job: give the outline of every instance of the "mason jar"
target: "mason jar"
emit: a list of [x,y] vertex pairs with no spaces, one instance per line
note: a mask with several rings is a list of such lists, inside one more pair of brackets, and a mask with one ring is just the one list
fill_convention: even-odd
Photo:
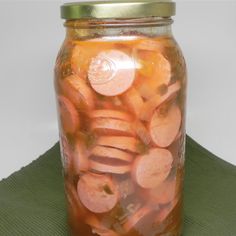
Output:
[[58,113],[61,152],[68,208],[68,216],[71,235],[78,236],[156,236],[160,235],[177,236],[181,235],[182,217],[182,207],[184,164],[185,134],[186,67],[182,53],[172,34],[171,26],[173,22],[172,17],[175,13],[175,2],[161,1],[151,1],[133,1],[85,2],[64,4],[61,8],[61,16],[65,20],[66,36],[57,58],[55,68],[55,85]]

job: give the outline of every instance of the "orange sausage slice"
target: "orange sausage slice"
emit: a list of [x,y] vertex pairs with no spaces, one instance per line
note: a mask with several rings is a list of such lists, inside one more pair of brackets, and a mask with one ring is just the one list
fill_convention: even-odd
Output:
[[139,117],[140,113],[142,112],[142,108],[144,104],[144,102],[138,91],[134,88],[132,88],[126,92],[123,96],[123,99],[124,101],[134,114]]
[[101,110],[94,110],[91,114],[91,118],[110,118],[122,120],[129,121],[133,120],[132,119],[132,117],[128,114],[127,113],[115,110],[103,109]]
[[76,174],[80,174],[80,173],[88,170],[89,168],[88,152],[86,147],[84,143],[81,141],[76,141],[74,149],[73,158],[73,167],[76,173]]
[[154,143],[158,146],[161,147],[166,147],[170,145],[175,139],[179,131],[181,123],[181,112],[178,106],[174,104],[170,107],[165,109],[164,114],[161,108],[157,110],[156,111],[153,115],[151,119],[150,126],[149,131],[150,129],[150,134]]
[[132,127],[131,123],[127,122],[128,121],[118,120],[109,118],[98,118],[93,121],[91,125],[92,130],[94,130],[98,133],[100,134],[113,135],[118,135],[133,136],[136,134],[132,128]]
[[180,84],[178,81],[168,87],[168,90],[166,94],[162,95],[158,94],[156,95],[146,102],[145,103],[142,109],[142,113],[140,113],[140,119],[145,121],[149,121],[152,116],[155,109],[167,100],[169,99],[180,90]]
[[88,78],[94,90],[99,93],[106,96],[113,96],[121,94],[128,90],[131,86],[135,78],[135,66],[134,62],[131,57],[121,51],[117,50],[108,50],[100,53],[94,58],[93,58],[89,67]]
[[173,160],[172,155],[168,150],[164,149],[155,148],[149,150],[149,153],[142,155],[138,156],[135,160],[132,171],[132,175],[133,179],[137,182],[137,184],[144,188],[155,188],[159,185],[166,179],[170,172],[172,165]]
[[96,146],[91,152],[91,154],[97,156],[101,157],[112,158],[122,160],[127,162],[131,162],[133,159],[133,155],[130,154],[126,152],[119,150],[115,148],[99,146]]
[[139,223],[142,219],[150,213],[151,213],[151,209],[147,207],[142,207],[144,208],[141,208],[132,215],[124,225],[125,226],[123,226],[126,231],[128,231],[132,229],[133,228],[135,228],[135,225]]
[[91,211],[95,213],[104,213],[109,211],[114,208],[118,201],[118,194],[119,196],[118,190],[116,185],[109,176],[89,173],[87,173],[81,177],[78,183],[77,189],[79,197],[83,205]]
[[137,153],[139,152],[138,147],[139,142],[138,141],[136,138],[123,136],[100,136],[97,141],[97,144],[102,146],[106,146],[120,149],[132,152]]
[[72,103],[71,104],[70,100],[63,96],[59,96],[58,99],[59,108],[60,118],[61,124],[63,129],[65,133],[74,133],[79,126],[80,123],[78,114],[76,109]]
[[149,193],[149,200],[148,202],[154,205],[159,204],[166,204],[171,202],[175,197],[177,189],[176,183],[176,179],[171,180],[173,181],[166,181],[164,182],[154,189],[151,189]]
[[131,166],[127,164],[119,165],[113,165],[105,164],[90,160],[90,168],[93,170],[103,173],[121,174],[123,174],[127,173],[131,170]]
[[61,81],[61,87],[63,94],[71,100],[77,108],[81,107],[81,102],[83,105],[84,103],[87,108],[91,108],[91,110],[94,106],[94,96],[92,91],[89,87],[85,82],[85,81],[81,79],[78,75],[70,75]]

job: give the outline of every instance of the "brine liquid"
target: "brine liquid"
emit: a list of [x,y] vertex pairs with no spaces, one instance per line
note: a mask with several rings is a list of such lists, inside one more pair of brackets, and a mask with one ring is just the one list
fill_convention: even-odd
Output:
[[95,235],[106,236],[137,236],[180,235],[182,220],[182,194],[185,132],[185,93],[186,85],[185,64],[179,48],[172,38],[164,37],[151,38],[141,37],[132,38],[126,37],[124,41],[122,38],[100,38],[83,41],[66,41],[61,50],[58,57],[55,70],[56,78],[55,83],[57,94],[61,149],[65,180],[65,187],[68,203],[69,222],[72,235],[85,236]]

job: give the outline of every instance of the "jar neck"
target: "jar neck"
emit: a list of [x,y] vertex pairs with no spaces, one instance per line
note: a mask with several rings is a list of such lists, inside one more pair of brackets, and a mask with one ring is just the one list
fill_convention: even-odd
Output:
[[154,17],[148,17],[150,18],[127,19],[113,19],[101,20],[97,19],[81,20],[68,20],[63,24],[66,28],[66,39],[82,39],[98,37],[107,37],[127,35],[133,36],[137,36],[144,35],[149,37],[166,36],[172,37],[172,31],[171,26],[173,22],[172,18]]

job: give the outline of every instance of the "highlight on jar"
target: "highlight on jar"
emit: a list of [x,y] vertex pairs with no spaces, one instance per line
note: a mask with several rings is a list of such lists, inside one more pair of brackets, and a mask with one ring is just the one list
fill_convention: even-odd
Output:
[[[182,154],[179,150],[184,138],[183,115],[183,106],[180,102],[182,81],[173,75],[171,59],[168,58],[166,51],[175,45],[167,38],[158,38],[151,40],[144,37],[127,42],[123,41],[105,41],[99,38],[91,41],[75,41],[71,54],[60,66],[59,73],[63,75],[64,64],[71,64],[71,75],[61,76],[58,82],[58,109],[60,117],[60,129],[62,153],[65,172],[66,186],[69,202],[71,225],[80,225],[80,232],[93,233],[100,235],[134,235],[128,232],[138,232],[142,235],[150,235],[141,232],[147,230],[154,232],[159,229],[178,208],[181,200],[180,196],[183,167],[181,162]],[[79,55],[78,50],[87,57],[82,60],[73,55]]]

